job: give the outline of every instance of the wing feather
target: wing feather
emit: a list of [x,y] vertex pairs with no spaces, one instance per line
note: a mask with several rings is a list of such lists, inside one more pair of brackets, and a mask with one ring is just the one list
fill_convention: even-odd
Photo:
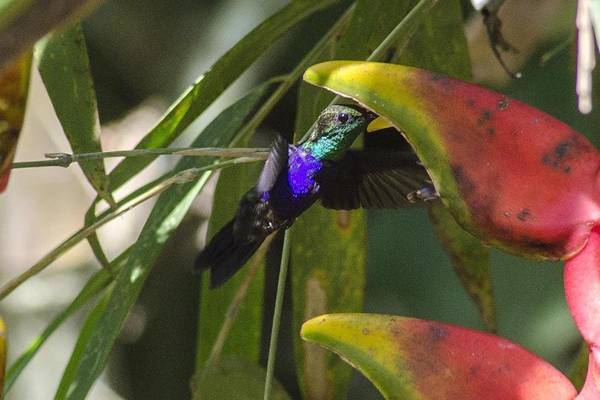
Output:
[[272,148],[269,154],[259,177],[256,187],[257,192],[260,194],[270,191],[274,186],[281,172],[285,170],[288,162],[288,141],[282,137],[278,135],[274,141]]
[[327,167],[317,178],[320,185],[321,201],[324,207],[334,209],[379,208],[398,208],[407,207],[414,204],[406,197],[411,193],[426,187],[431,187],[431,181],[424,167],[420,165],[414,153],[404,150],[378,150],[361,151],[351,150],[340,160]]

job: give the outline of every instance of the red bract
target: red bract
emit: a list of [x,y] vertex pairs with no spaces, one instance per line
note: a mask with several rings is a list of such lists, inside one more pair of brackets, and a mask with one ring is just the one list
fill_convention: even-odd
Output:
[[408,399],[437,400],[441,399],[482,400],[571,400],[576,398],[576,390],[566,377],[548,363],[514,343],[496,336],[438,322],[393,316],[366,314],[333,314],[316,317],[304,323],[301,334],[304,339],[315,342],[335,352],[369,378],[386,399]]
[[578,327],[591,348],[591,367],[582,396],[586,398],[600,398],[597,387],[600,383],[600,351],[600,195],[597,181],[600,164],[600,155],[585,137],[558,120],[530,106],[479,86],[423,70],[395,65],[368,62],[336,61],[313,66],[305,74],[305,80],[355,100],[386,118],[404,134],[427,169],[444,204],[459,224],[482,241],[516,254],[529,257],[568,260],[565,271],[565,286],[568,303]]

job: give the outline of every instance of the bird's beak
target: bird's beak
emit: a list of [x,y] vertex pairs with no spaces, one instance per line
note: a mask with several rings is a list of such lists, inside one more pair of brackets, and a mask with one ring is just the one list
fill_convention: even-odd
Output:
[[391,121],[390,121],[386,118],[382,116],[379,116],[373,120],[367,127],[367,132],[369,133],[380,130],[392,127],[394,127],[394,126]]

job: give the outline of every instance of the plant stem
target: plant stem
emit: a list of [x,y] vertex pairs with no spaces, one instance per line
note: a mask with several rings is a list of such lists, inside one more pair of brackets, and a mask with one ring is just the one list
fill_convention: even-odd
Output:
[[271,398],[274,372],[274,366],[276,357],[278,337],[282,310],[285,291],[285,287],[287,275],[291,243],[291,229],[287,229],[285,232],[284,237],[280,268],[276,296],[274,312],[272,324],[266,375],[264,395],[264,400],[270,400]]
[[243,157],[254,158],[258,160],[266,159],[269,149],[267,148],[157,148],[153,149],[140,149],[85,153],[76,154],[60,153],[47,153],[46,156],[52,160],[47,160],[16,162],[12,164],[12,169],[53,166],[62,167],[68,167],[73,163],[87,160],[120,157],[139,157],[161,155],[208,157],[215,157],[236,158]]
[[14,278],[0,288],[0,301],[8,295],[15,289],[28,279],[41,271],[60,256],[75,245],[93,233],[102,226],[140,204],[164,191],[175,184],[181,184],[191,182],[197,179],[208,171],[219,169],[238,164],[257,161],[255,159],[242,157],[212,164],[204,167],[187,169],[167,178],[139,196],[133,199],[118,203],[118,206],[104,216],[100,218],[92,224],[81,229],[64,241],[30,268],[18,276]]

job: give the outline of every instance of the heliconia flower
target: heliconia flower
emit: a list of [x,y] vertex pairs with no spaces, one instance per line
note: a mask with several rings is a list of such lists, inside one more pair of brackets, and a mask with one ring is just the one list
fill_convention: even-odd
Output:
[[577,391],[566,376],[542,359],[508,340],[489,334],[438,322],[386,315],[362,314],[331,314],[316,317],[304,323],[301,334],[304,339],[318,344],[338,354],[346,361],[363,373],[377,388],[386,399],[451,400],[455,399],[468,400],[563,400],[572,399],[585,400],[594,399],[589,394],[596,395],[600,392],[577,395]]
[[[551,116],[521,102],[479,86],[423,70],[390,64],[348,61],[334,61],[316,65],[306,71],[304,79],[308,82],[353,99],[377,113],[403,133],[428,171],[444,205],[460,225],[483,242],[521,256],[543,259],[566,260],[565,289],[568,304],[578,327],[590,347],[591,372],[600,370],[600,198],[599,176],[600,153],[585,137]],[[600,375],[586,383],[600,385]]]

